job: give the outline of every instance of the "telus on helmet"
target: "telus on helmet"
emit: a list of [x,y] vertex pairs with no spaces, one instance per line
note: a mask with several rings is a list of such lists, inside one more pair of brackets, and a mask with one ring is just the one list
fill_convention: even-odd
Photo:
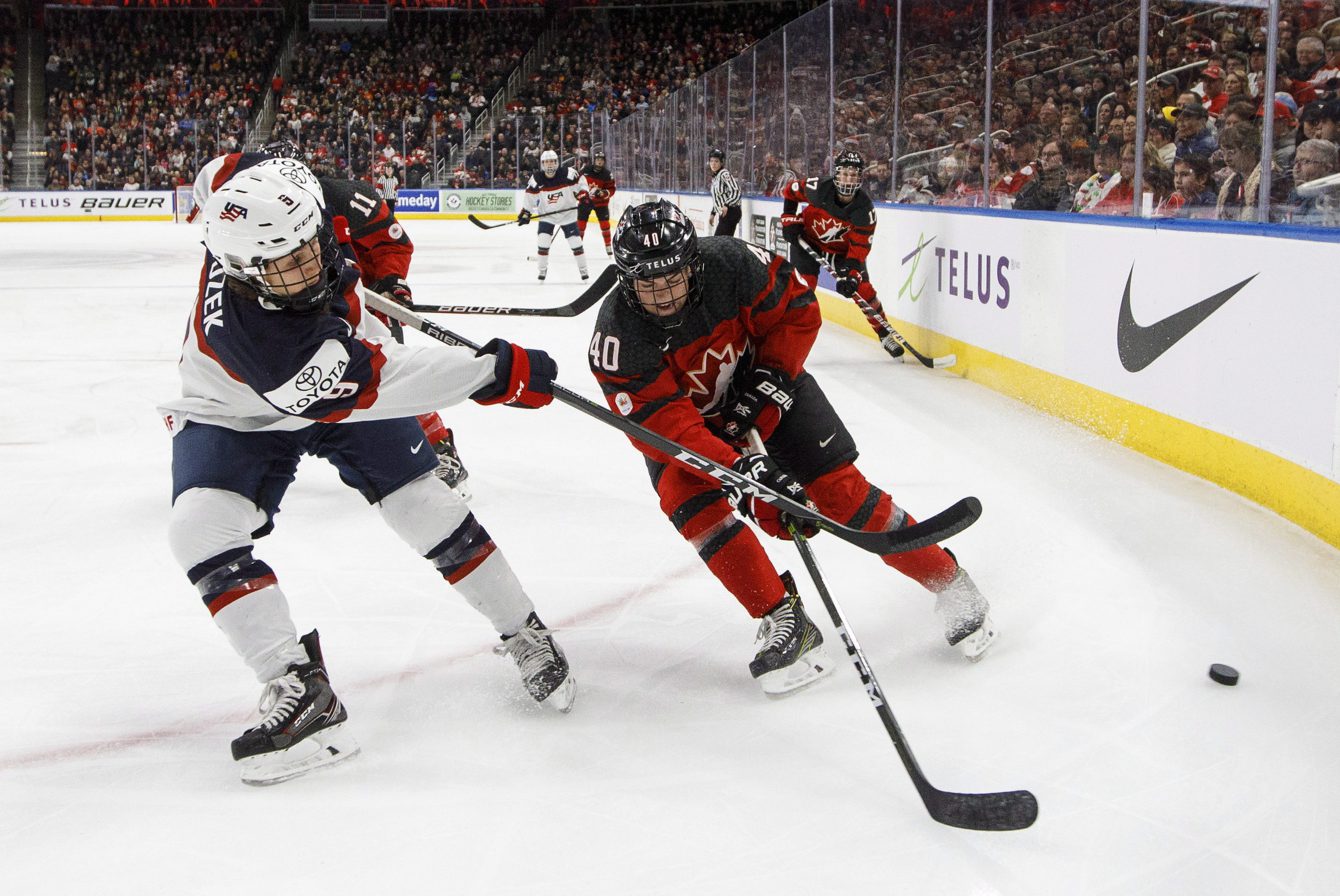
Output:
[[[701,302],[703,264],[694,226],[680,209],[665,199],[631,207],[623,213],[612,239],[614,257],[619,279],[621,299],[636,311],[663,328],[679,327],[689,310]],[[636,287],[639,281],[643,282],[643,295],[654,305],[668,305],[678,300],[675,295],[683,290],[684,304],[672,313],[658,314],[647,308]]]
[[255,291],[262,305],[273,310],[312,311],[325,306],[332,298],[340,279],[341,255],[333,228],[324,216],[325,196],[315,176],[307,167],[291,159],[269,159],[236,174],[214,192],[203,208],[204,245],[221,264],[226,274]]

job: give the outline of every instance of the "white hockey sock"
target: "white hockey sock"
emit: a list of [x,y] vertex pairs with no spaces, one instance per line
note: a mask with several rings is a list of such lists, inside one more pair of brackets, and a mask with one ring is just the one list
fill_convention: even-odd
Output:
[[231,603],[215,614],[214,620],[238,654],[255,673],[259,681],[266,682],[283,675],[290,664],[309,662],[309,658],[297,639],[296,631],[285,596],[279,586],[275,584],[249,594]]

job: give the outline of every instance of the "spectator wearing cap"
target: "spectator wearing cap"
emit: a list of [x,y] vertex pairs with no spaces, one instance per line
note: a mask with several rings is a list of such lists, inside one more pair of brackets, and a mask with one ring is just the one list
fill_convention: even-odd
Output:
[[[1289,169],[1292,165],[1296,147],[1296,120],[1291,109],[1291,99],[1281,99],[1274,101],[1274,130],[1273,134],[1274,146],[1273,152],[1274,162],[1282,168]],[[1257,110],[1257,119],[1264,119],[1264,108]],[[1288,94],[1280,94],[1281,97],[1288,97]]]
[[1204,97],[1201,102],[1211,118],[1217,118],[1229,101],[1229,95],[1224,89],[1224,70],[1218,63],[1211,63],[1202,70],[1200,80]]
[[1176,111],[1175,148],[1175,156],[1179,158],[1191,154],[1210,156],[1219,146],[1214,134],[1208,126],[1208,114],[1206,108],[1199,103],[1192,103]]
[[1179,85],[1176,76],[1169,74],[1163,74],[1155,81],[1155,96],[1153,105],[1160,107],[1175,105]]
[[1322,139],[1340,145],[1340,100],[1327,100],[1311,103],[1304,107],[1301,116],[1301,135],[1303,139]]
[[1217,214],[1217,196],[1210,186],[1213,178],[1212,165],[1206,156],[1192,154],[1176,160],[1173,167],[1174,191],[1165,207],[1165,213],[1172,217],[1194,219],[1214,219]]
[[1294,186],[1286,200],[1285,220],[1295,224],[1319,226],[1325,223],[1323,212],[1318,206],[1320,195],[1305,197],[1299,194],[1297,186],[1308,182],[1340,172],[1340,148],[1327,140],[1314,139],[1304,141],[1298,148],[1294,158],[1292,171]]

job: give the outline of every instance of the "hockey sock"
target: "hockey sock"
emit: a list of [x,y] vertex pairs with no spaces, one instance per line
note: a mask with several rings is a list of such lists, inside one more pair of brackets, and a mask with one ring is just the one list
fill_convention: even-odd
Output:
[[573,236],[568,238],[568,243],[577,261],[580,273],[584,275],[588,273],[587,261],[584,252],[584,245],[580,236]]
[[785,588],[754,532],[732,514],[696,536],[688,539],[695,547],[710,571],[750,614],[753,618],[760,618],[777,605],[785,593]]
[[290,664],[307,662],[306,652],[298,643],[295,629],[286,599],[268,565],[252,557],[250,548],[231,551],[203,563],[191,571],[190,575],[218,627],[225,635],[236,652],[253,671],[262,683],[282,675]]
[[434,412],[418,415],[417,419],[424,431],[430,445],[435,446],[446,440],[450,433],[438,414]]

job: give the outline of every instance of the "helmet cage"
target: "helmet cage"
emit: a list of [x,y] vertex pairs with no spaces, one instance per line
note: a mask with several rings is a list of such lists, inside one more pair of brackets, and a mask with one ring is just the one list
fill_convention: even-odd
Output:
[[559,167],[559,160],[555,151],[547,150],[540,155],[540,163],[541,169],[546,177],[552,177],[556,174]]
[[[229,274],[240,280],[257,293],[258,301],[269,310],[287,310],[301,313],[318,310],[327,306],[338,290],[342,266],[342,254],[331,223],[323,222],[313,237],[292,252],[277,258],[265,259],[255,257],[239,264],[234,258],[236,275],[230,269]],[[301,271],[314,255],[319,261],[319,273],[314,277],[305,276]]]
[[842,154],[835,160],[834,179],[835,188],[839,196],[848,199],[856,195],[860,188],[864,165],[864,159],[856,152],[849,150]]

